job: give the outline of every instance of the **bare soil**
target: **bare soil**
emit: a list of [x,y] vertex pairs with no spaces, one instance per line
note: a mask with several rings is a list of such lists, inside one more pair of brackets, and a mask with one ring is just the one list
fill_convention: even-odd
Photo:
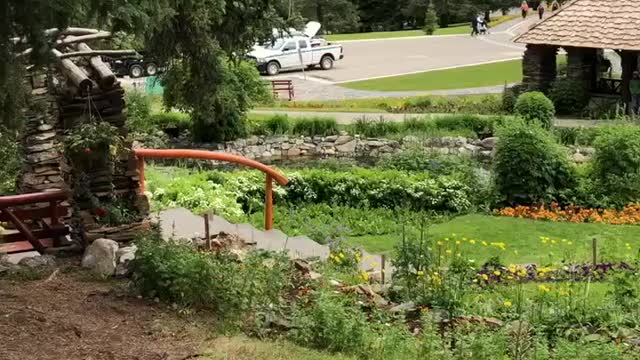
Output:
[[213,324],[209,321],[201,319],[194,320],[178,315],[176,311],[161,305],[147,302],[125,291],[126,280],[109,281],[92,278],[83,270],[78,267],[79,260],[75,260],[38,280],[26,280],[0,277],[0,360],[76,359],[91,360],[120,360],[124,359],[149,360],[177,360],[197,358],[201,356],[202,345],[209,341],[206,334],[211,334]]

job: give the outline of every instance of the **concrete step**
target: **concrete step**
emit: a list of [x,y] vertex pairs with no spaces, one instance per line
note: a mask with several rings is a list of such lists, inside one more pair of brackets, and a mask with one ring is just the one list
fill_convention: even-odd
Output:
[[301,258],[307,258],[316,257],[325,260],[329,257],[330,251],[328,246],[322,245],[314,241],[306,236],[298,236],[289,238],[287,248],[291,253],[294,257]]

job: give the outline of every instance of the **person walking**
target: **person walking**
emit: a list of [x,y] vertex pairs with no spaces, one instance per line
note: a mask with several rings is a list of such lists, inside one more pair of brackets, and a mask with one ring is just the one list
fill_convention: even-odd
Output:
[[478,17],[474,14],[471,21],[471,25],[472,29],[471,36],[472,36],[478,35]]
[[529,7],[527,1],[523,1],[520,8],[521,8],[522,18],[525,19],[526,19],[529,9]]
[[542,2],[538,5],[538,9],[539,19],[542,20],[544,15],[545,9],[544,3]]
[[554,12],[556,11],[559,10],[560,6],[559,2],[556,0],[554,0],[552,3],[551,8],[553,13]]
[[629,90],[631,97],[631,114],[637,114],[640,107],[640,71],[634,71],[631,79],[629,85]]

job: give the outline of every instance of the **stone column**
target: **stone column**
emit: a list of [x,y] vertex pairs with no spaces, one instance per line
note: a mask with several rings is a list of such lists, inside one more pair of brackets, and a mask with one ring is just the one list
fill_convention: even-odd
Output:
[[598,49],[588,48],[582,48],[568,47],[564,49],[567,51],[567,78],[573,80],[583,83],[586,91],[594,90],[596,86],[598,68]]
[[556,79],[557,73],[557,68],[556,59],[558,48],[554,46],[528,44],[523,59],[523,82],[529,91],[539,91],[546,92],[550,87],[552,82]]

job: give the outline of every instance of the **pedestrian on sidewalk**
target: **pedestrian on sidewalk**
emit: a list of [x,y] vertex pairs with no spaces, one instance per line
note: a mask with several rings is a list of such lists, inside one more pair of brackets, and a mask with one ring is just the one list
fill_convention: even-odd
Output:
[[526,19],[529,9],[529,6],[526,0],[524,1],[523,1],[520,8],[521,8],[522,16],[523,19]]
[[544,15],[545,9],[544,3],[542,2],[538,5],[538,9],[539,19],[542,20]]
[[634,71],[632,78],[629,84],[629,89],[631,97],[631,114],[637,114],[640,107],[640,71]]
[[478,34],[478,17],[474,14],[472,19],[471,21],[471,25],[472,29],[471,36],[479,35]]
[[551,6],[552,10],[552,12],[554,12],[558,10],[559,10],[560,6],[559,2],[556,0],[554,0]]

